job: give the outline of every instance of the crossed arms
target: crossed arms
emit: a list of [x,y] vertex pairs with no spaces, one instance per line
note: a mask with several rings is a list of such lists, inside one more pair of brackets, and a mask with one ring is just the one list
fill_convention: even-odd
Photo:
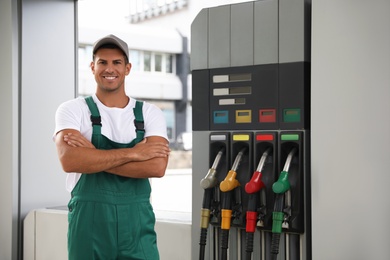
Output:
[[62,167],[65,172],[90,173],[94,173],[102,171],[126,177],[139,178],[161,177],[164,176],[168,161],[170,151],[167,140],[161,137],[155,136],[148,137],[131,148],[104,150],[96,149],[91,142],[81,135],[79,131],[71,129],[65,129],[57,133],[55,140],[58,154]]

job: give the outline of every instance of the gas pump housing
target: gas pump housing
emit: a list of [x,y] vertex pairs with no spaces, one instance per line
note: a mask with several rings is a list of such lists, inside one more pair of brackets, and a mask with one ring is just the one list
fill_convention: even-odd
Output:
[[[246,147],[236,178],[240,184],[232,193],[234,205],[231,224],[229,254],[230,259],[245,258],[245,214],[249,197],[244,190],[244,186],[250,179],[263,153],[269,148],[270,153],[263,169],[262,176],[265,186],[263,192],[259,192],[257,204],[262,218],[258,223],[254,238],[253,259],[271,260],[270,252],[273,204],[276,198],[271,185],[277,181],[286,161],[288,154],[294,147],[297,151],[291,162],[288,175],[290,187],[284,209],[285,219],[282,233],[280,259],[302,260],[311,259],[310,177],[310,44],[311,0],[262,0],[202,9],[193,22],[191,28],[191,47],[193,143],[193,226],[192,259],[198,259],[198,238],[199,230],[196,225],[203,191],[199,186],[199,182],[211,166],[218,151],[223,147],[225,152],[223,163],[217,170],[218,182],[222,182],[230,169],[239,151]],[[221,192],[217,187],[214,191],[217,204],[211,219],[207,248],[204,259],[219,259],[221,255],[219,236],[221,222],[220,215]]]

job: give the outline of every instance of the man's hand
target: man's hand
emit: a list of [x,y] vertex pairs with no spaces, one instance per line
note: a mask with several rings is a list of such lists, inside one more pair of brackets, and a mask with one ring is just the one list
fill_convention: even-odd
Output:
[[63,138],[64,142],[66,142],[69,146],[76,147],[95,148],[95,146],[87,139],[83,136],[82,136],[80,132],[75,132],[73,133],[66,133]]
[[140,142],[138,143],[132,148],[134,153],[136,157],[135,161],[145,161],[154,158],[164,158],[169,156],[170,150],[169,145],[165,143],[157,142],[148,142],[146,137]]

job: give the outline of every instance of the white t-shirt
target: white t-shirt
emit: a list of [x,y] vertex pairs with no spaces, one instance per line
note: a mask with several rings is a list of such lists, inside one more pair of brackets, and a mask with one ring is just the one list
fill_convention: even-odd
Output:
[[[102,126],[101,133],[109,139],[119,143],[130,143],[136,136],[134,121],[135,117],[133,112],[136,102],[135,98],[130,98],[129,102],[125,108],[115,108],[107,107],[99,101],[96,95],[92,95],[93,99],[99,110]],[[91,140],[92,132],[92,124],[90,119],[91,113],[83,96],[75,99],[64,102],[58,108],[55,115],[55,130],[54,135],[64,129],[74,129],[79,131],[86,139]],[[157,106],[143,101],[143,115],[144,121],[145,137],[152,136],[160,136],[168,140],[166,124],[164,116],[161,110]],[[66,188],[69,192],[73,190],[81,175],[80,173],[68,173],[66,183]]]

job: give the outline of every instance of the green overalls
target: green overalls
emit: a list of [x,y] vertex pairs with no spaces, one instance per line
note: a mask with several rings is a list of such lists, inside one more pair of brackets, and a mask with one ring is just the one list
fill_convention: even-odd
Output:
[[[149,198],[151,190],[148,178],[128,178],[103,172],[93,174],[82,174],[71,194],[71,199],[68,206],[69,210],[68,246],[69,260],[117,260],[121,259],[136,260],[159,260],[159,255],[156,242],[156,234],[154,230],[155,218]],[[142,102],[137,102],[134,111],[137,136],[131,143],[123,144],[112,141],[101,134],[100,114],[96,105],[91,97],[87,97],[86,100],[92,115],[91,119],[93,127],[92,142],[97,149],[103,149],[130,148],[142,140],[144,136],[142,106]]]

